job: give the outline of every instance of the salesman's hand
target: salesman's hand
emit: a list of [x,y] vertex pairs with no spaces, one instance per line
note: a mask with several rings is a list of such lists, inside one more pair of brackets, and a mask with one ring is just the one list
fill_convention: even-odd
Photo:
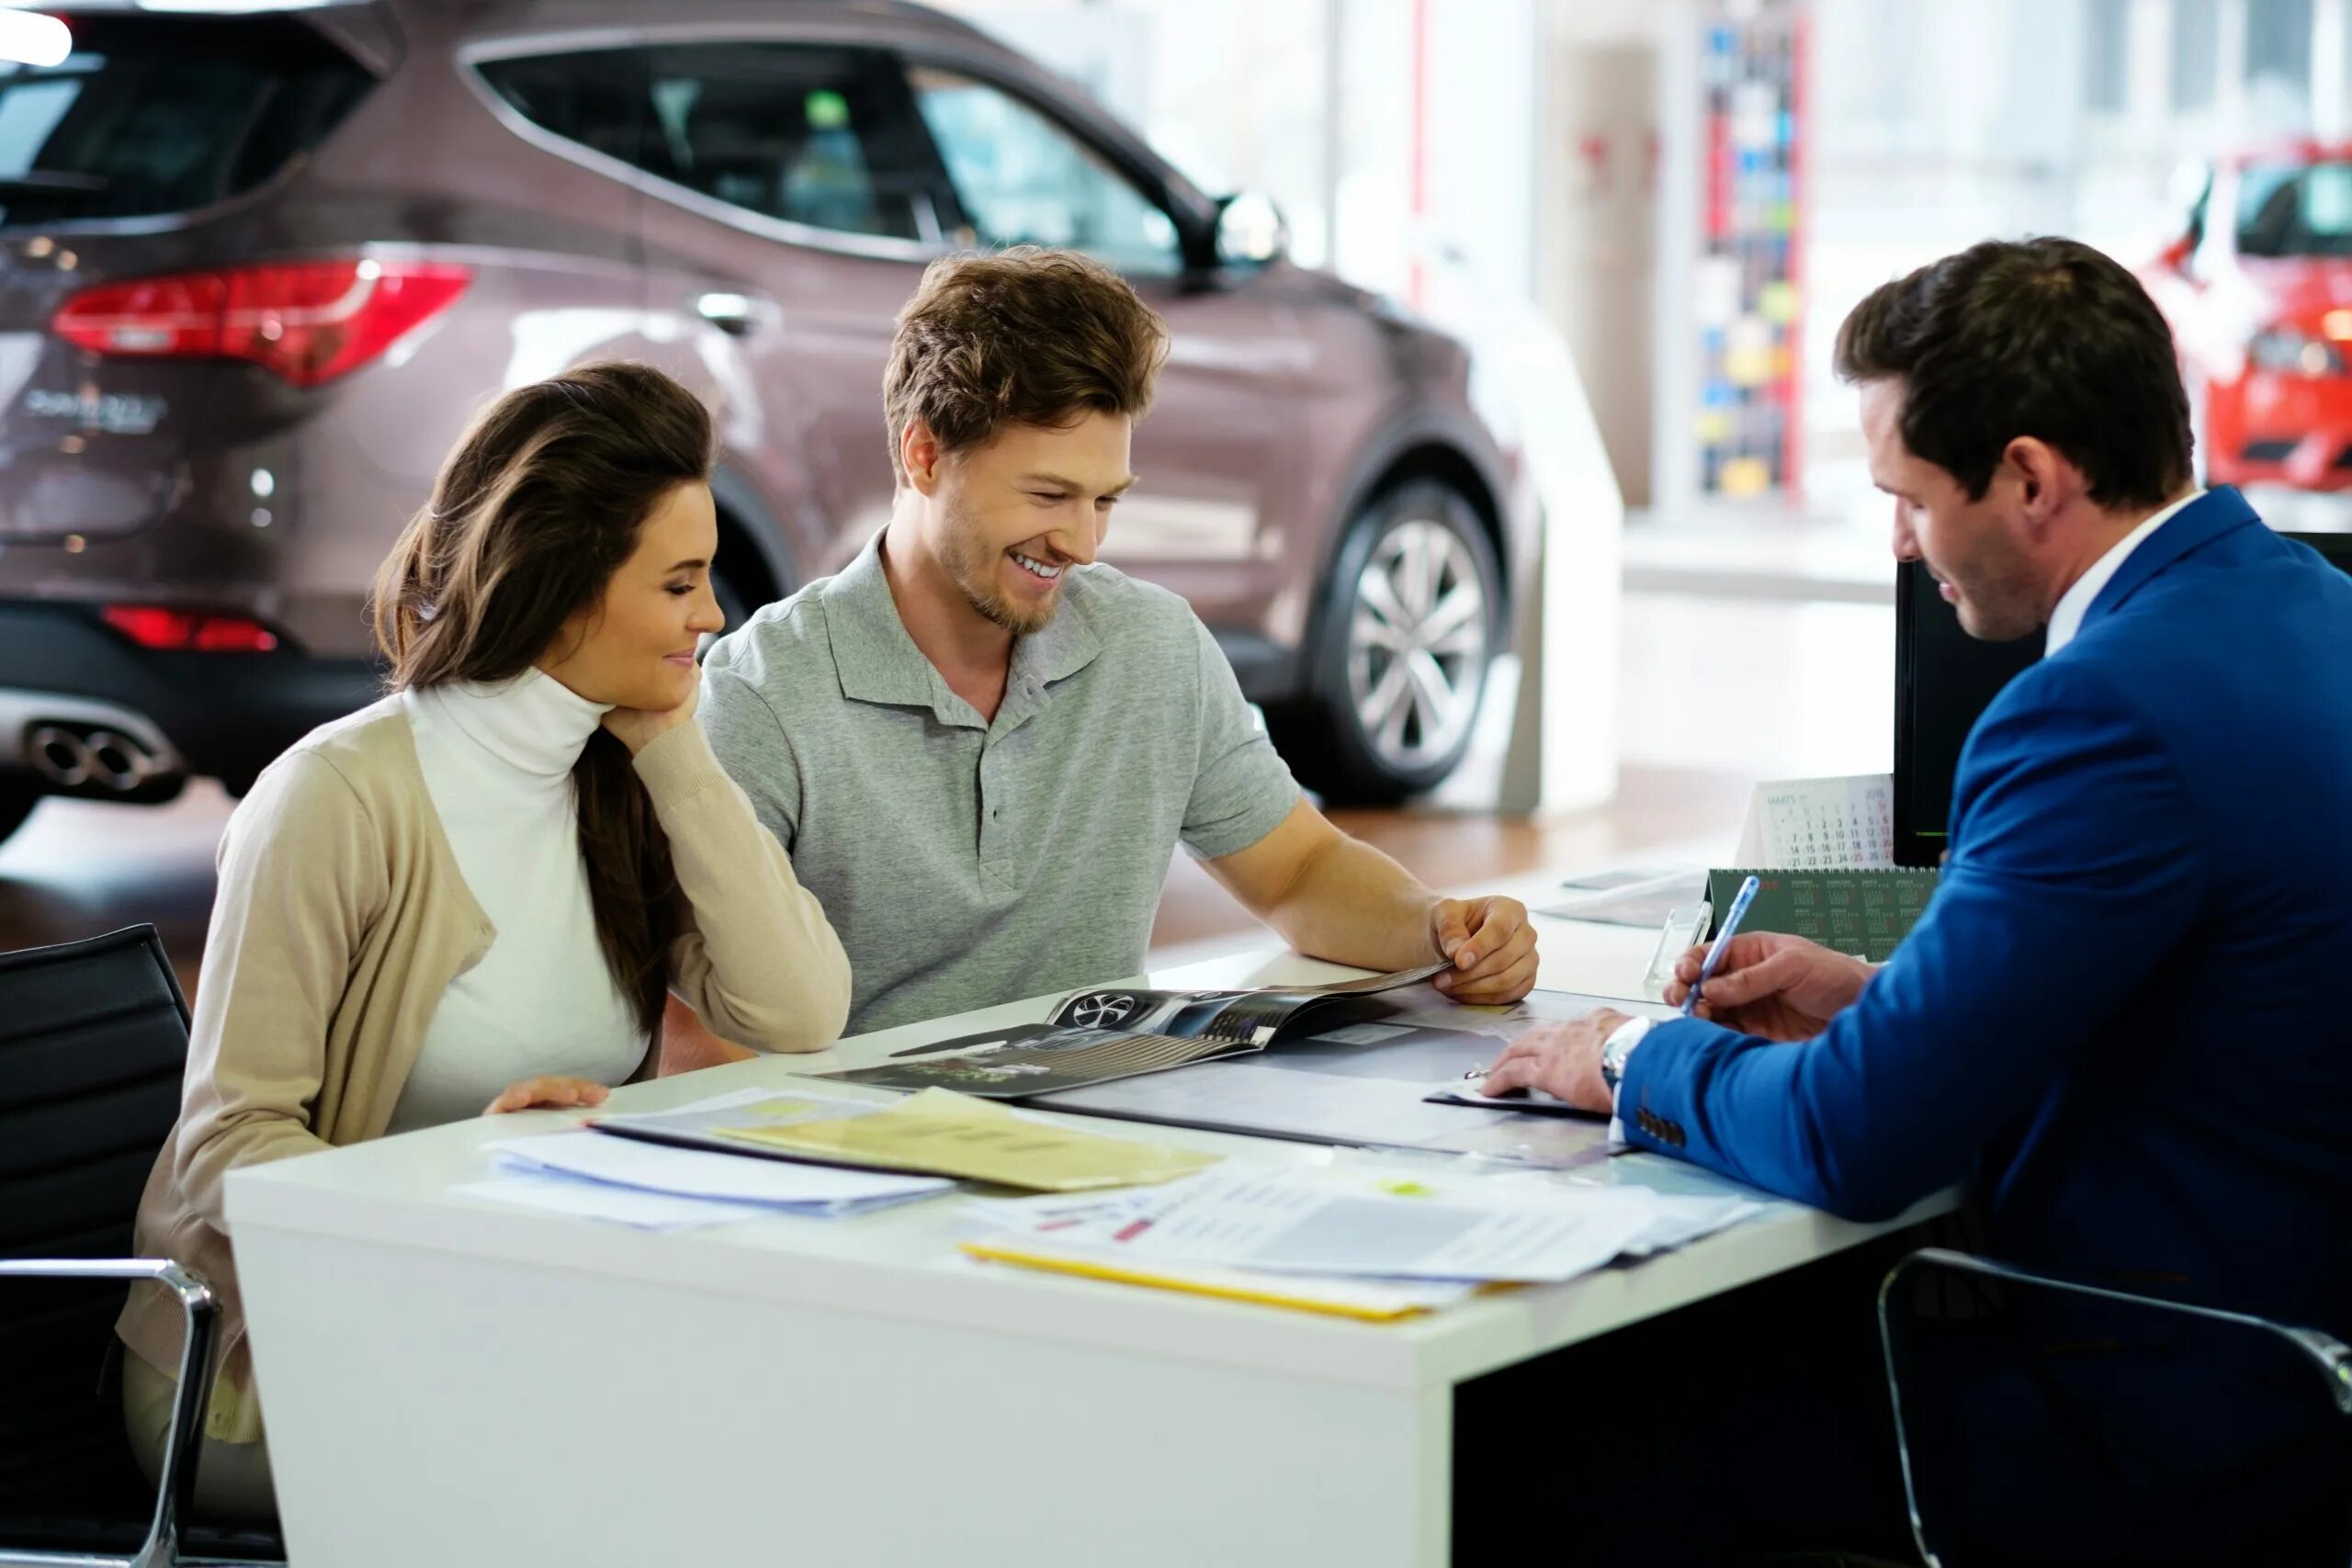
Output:
[[603,1104],[610,1092],[604,1085],[576,1077],[549,1076],[534,1077],[511,1084],[485,1108],[484,1115],[493,1115],[537,1108],[591,1108]]
[[[1702,987],[1696,1015],[1744,1032],[1782,1042],[1803,1041],[1821,1032],[1831,1018],[1854,1002],[1873,971],[1868,964],[1791,934],[1752,933],[1735,936],[1717,972]],[[1679,962],[1664,999],[1679,1007],[1700,974],[1706,950],[1703,945],[1691,948]]]
[[1467,900],[1439,899],[1430,907],[1430,938],[1437,952],[1453,963],[1453,968],[1436,976],[1432,983],[1453,1001],[1475,1005],[1507,1004],[1521,999],[1533,988],[1538,964],[1535,932],[1523,904],[1507,897],[1496,897]]
[[701,682],[701,671],[697,666],[683,701],[667,709],[613,708],[605,715],[602,726],[622,741],[633,757],[663,733],[690,720],[697,709]]
[[1613,1111],[1613,1098],[1600,1070],[1601,1050],[1608,1037],[1628,1016],[1603,1008],[1571,1021],[1539,1024],[1522,1033],[1504,1049],[1479,1089],[1490,1097],[1527,1089],[1540,1089],[1579,1109],[1604,1115]]

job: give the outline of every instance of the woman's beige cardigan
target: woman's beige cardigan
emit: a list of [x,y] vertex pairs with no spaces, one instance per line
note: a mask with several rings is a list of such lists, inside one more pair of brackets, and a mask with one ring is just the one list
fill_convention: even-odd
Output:
[[[206,1433],[216,1440],[254,1441],[261,1428],[221,1192],[229,1169],[380,1137],[399,1100],[436,1005],[452,980],[483,957],[496,934],[464,883],[426,790],[405,712],[395,696],[313,732],[265,772],[231,818],[219,851],[220,883],[197,989],[181,1113],[143,1191],[135,1235],[142,1256],[168,1256],[208,1280],[223,1304],[218,1368]],[[798,885],[786,853],[718,763],[697,723],[687,722],[646,745],[634,761],[669,842],[687,916],[671,953],[671,983],[718,1035],[768,1052],[819,1049],[844,1026],[852,991],[847,956],[813,896]],[[175,1378],[184,1322],[176,1300],[153,1284],[136,1287],[118,1325],[128,1349]],[[658,1042],[639,1074],[654,1071]]]

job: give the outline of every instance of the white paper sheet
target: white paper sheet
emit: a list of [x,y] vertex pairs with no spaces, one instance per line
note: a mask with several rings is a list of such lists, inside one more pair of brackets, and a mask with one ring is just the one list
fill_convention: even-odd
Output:
[[507,1169],[487,1179],[452,1187],[452,1195],[663,1231],[685,1230],[772,1216],[779,1211],[772,1207],[698,1199],[589,1181],[537,1169]]
[[1046,1220],[1036,1230],[1060,1243],[1144,1261],[1165,1260],[1276,1271],[1385,1279],[1549,1281],[1570,1279],[1608,1263],[1657,1224],[1655,1196],[1633,1188],[1514,1192],[1463,1180],[1434,1184],[1413,1178],[1335,1179],[1276,1170],[1218,1170],[1163,1189],[1124,1212]]
[[578,1130],[504,1140],[487,1146],[502,1157],[590,1180],[680,1196],[771,1205],[837,1205],[894,1201],[946,1190],[955,1183],[940,1178],[854,1169],[677,1147]]
[[1689,1243],[1760,1212],[1761,1204],[1736,1196],[1669,1196],[1638,1186],[1573,1186],[1530,1173],[1453,1175],[1370,1168],[1344,1172],[1305,1172],[1269,1167],[1227,1167],[1160,1188],[1088,1204],[974,1200],[964,1211],[975,1220],[1006,1234],[1148,1264],[1171,1262],[1356,1278],[1432,1280],[1553,1281],[1572,1278],[1622,1258],[1647,1257]]

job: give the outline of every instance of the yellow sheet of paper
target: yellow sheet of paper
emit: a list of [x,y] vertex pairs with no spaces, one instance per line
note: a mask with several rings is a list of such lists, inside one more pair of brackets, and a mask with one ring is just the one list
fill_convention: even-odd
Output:
[[1072,1191],[1166,1181],[1217,1163],[1217,1156],[1166,1145],[1071,1131],[1027,1121],[1000,1104],[938,1089],[928,1089],[888,1109],[868,1114],[775,1126],[723,1130],[719,1135],[784,1152],[879,1168],[948,1176],[1044,1191]]
[[1018,1241],[982,1240],[958,1243],[960,1250],[974,1257],[1035,1269],[1375,1322],[1388,1322],[1426,1313],[1427,1306],[1381,1298],[1378,1282],[1359,1280],[1328,1281],[1304,1276],[1295,1280],[1270,1274],[1251,1276],[1247,1271],[1165,1263],[1148,1269],[1117,1258],[1096,1259],[1028,1249]]
[[764,1100],[740,1109],[741,1114],[764,1120],[790,1118],[799,1116],[816,1108],[818,1102],[803,1099],[777,1098]]

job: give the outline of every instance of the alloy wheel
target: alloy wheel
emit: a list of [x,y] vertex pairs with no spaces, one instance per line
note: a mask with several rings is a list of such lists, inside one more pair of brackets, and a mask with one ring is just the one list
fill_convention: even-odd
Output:
[[1421,768],[1449,755],[1461,744],[1476,715],[1489,656],[1490,617],[1486,592],[1469,548],[1453,530],[1436,521],[1413,518],[1383,536],[1357,579],[1348,636],[1348,689],[1362,733],[1384,763],[1402,773]]

